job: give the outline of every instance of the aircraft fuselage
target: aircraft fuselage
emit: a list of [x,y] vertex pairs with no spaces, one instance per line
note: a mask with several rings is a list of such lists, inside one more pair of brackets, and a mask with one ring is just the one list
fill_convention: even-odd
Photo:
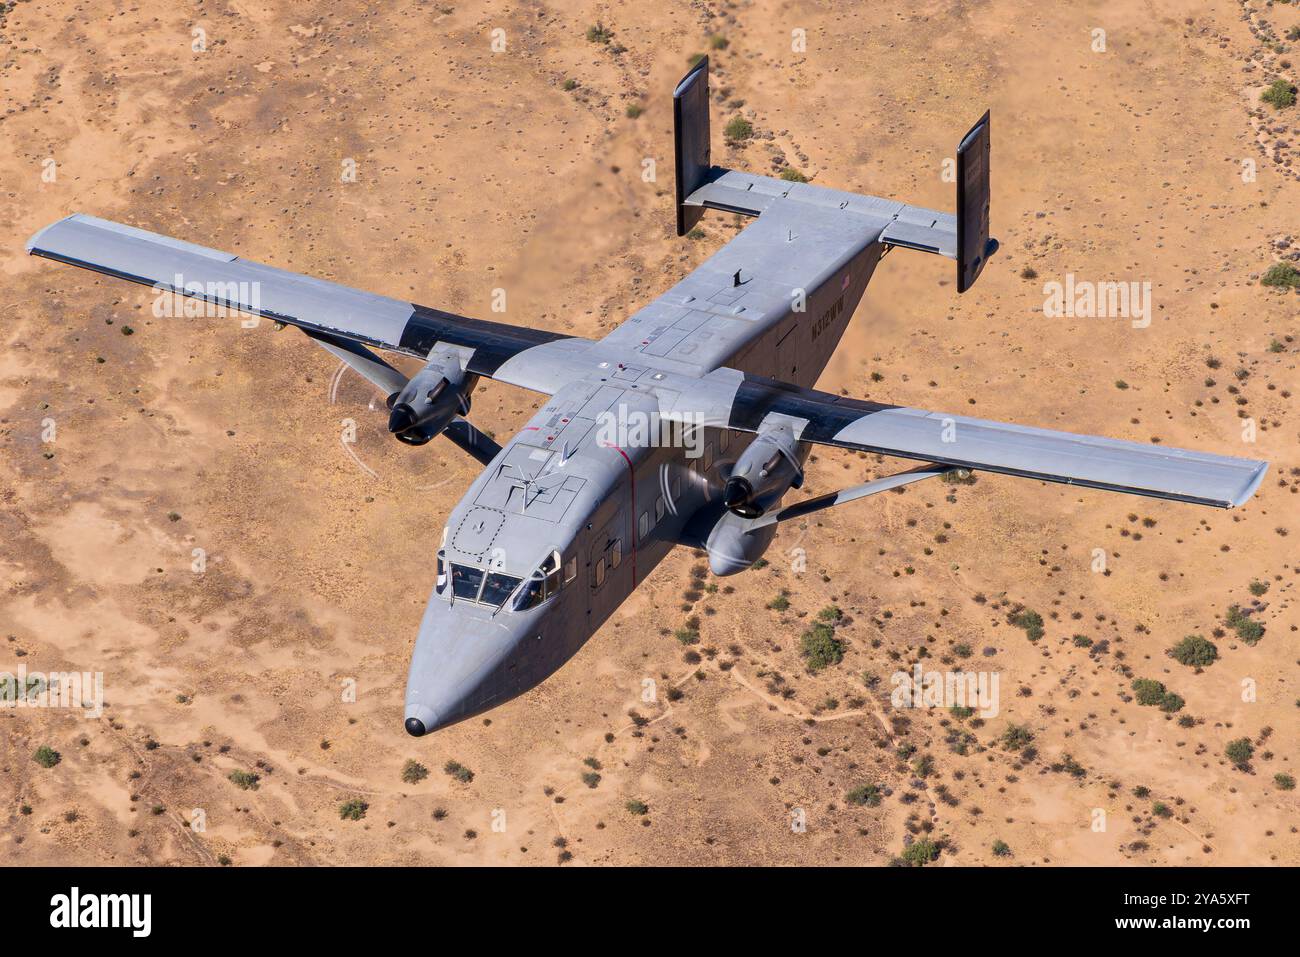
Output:
[[[657,373],[653,361],[595,363],[596,375],[574,381],[556,393],[485,469],[450,514],[438,559],[439,580],[419,630],[406,689],[406,728],[417,736],[472,717],[536,687],[572,657],[677,544],[707,548],[714,571],[725,575],[750,567],[772,541],[774,526],[753,534],[721,505],[720,492],[737,457],[755,436],[709,423],[686,433],[659,421],[659,404],[637,380]],[[883,247],[873,242],[811,289],[792,291],[790,312],[780,321],[757,324],[751,335],[732,335],[699,373],[721,365],[810,386],[824,369],[869,281]],[[680,363],[663,362],[663,368],[680,373]]]

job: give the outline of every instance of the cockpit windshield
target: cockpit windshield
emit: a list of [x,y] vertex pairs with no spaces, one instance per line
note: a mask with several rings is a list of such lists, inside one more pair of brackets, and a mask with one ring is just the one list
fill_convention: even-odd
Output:
[[520,584],[521,579],[498,573],[492,573],[487,576],[481,593],[480,602],[494,607],[500,607],[510,596]]
[[443,593],[450,581],[452,601],[469,601],[499,609],[514,595],[511,608],[516,611],[524,610],[541,604],[559,591],[562,586],[560,556],[558,552],[552,552],[526,580],[499,572],[489,572],[476,566],[447,562],[441,551],[438,556],[438,592]]
[[449,563],[453,599],[472,601],[497,608],[501,607],[520,584],[523,579],[496,572],[485,574],[484,570],[473,566]]
[[454,598],[476,601],[484,575],[484,570],[471,566],[451,564],[451,580]]

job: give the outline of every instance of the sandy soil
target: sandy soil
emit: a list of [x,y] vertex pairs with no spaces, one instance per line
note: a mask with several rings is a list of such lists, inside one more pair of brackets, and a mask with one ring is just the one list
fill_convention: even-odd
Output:
[[[1275,258],[1296,258],[1300,112],[1260,105],[1258,93],[1287,63],[1300,5],[1160,0],[1064,5],[1025,2],[611,4],[358,2],[101,5],[53,0],[16,3],[0,21],[0,628],[3,669],[103,671],[108,705],[99,719],[68,710],[0,710],[0,841],[6,863],[342,864],[888,863],[920,836],[940,842],[939,864],[1300,864],[1297,799],[1274,776],[1297,773],[1297,350],[1298,298],[1256,282]],[[283,267],[492,319],[492,289],[508,290],[507,320],[597,337],[685,273],[739,228],[728,215],[709,214],[698,242],[672,236],[671,86],[714,35],[715,124],[743,114],[758,135],[731,149],[715,134],[715,161],[760,172],[793,166],[821,184],[952,208],[942,162],[986,106],[994,112],[994,230],[1003,247],[971,294],[956,298],[950,262],[901,251],[890,254],[820,386],[878,400],[1269,459],[1274,468],[1254,501],[1231,513],[986,476],[971,486],[924,485],[835,510],[778,537],[765,568],[725,581],[694,577],[702,561],[685,550],[671,558],[559,676],[487,717],[417,741],[401,731],[402,686],[443,517],[472,477],[474,464],[445,442],[414,451],[389,440],[370,391],[299,334],[227,319],[155,319],[150,291],[23,256],[23,240],[71,210],[111,217]],[[989,719],[890,706],[890,675],[915,664],[998,673],[1001,710]],[[1152,283],[1154,321],[1044,318],[1043,283],[1078,278]],[[800,634],[830,604],[842,609],[843,662],[811,675],[800,660]],[[489,382],[475,397],[478,424],[507,435],[539,398]],[[815,495],[897,465],[823,451],[805,491]],[[1189,632],[1213,638],[1220,658],[1199,674],[1164,653]],[[1177,715],[1137,704],[1129,686],[1138,677],[1160,680],[1186,701]],[[1266,627],[1254,646],[1221,629],[1234,603]],[[1021,604],[1045,619],[1037,642],[1007,618]],[[1248,770],[1234,769],[1223,748],[1243,736],[1256,745]],[[851,806],[846,793],[865,783],[882,788],[879,806]],[[1009,724],[1032,733],[1031,754],[1004,745]],[[340,804],[355,797],[369,805],[362,820],[341,820]],[[698,617],[699,644],[683,647],[673,633]],[[428,766],[426,780],[401,780],[408,758]],[[443,773],[449,759],[473,770],[468,784]],[[239,790],[231,771],[259,774],[256,790]],[[51,769],[32,760],[41,745],[62,755]],[[585,39],[597,20],[613,31],[609,44]],[[1257,442],[1243,443],[1241,415],[1257,422]],[[361,430],[351,449],[339,441],[347,419]]]

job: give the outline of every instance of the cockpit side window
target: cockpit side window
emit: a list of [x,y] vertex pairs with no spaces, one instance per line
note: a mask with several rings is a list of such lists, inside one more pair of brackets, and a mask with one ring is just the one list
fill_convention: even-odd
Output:
[[437,566],[436,593],[441,594],[445,592],[448,579],[448,575],[447,564],[444,552],[439,551],[437,555]]
[[562,588],[560,557],[557,552],[553,552],[542,565],[540,569],[545,579],[545,593],[548,598]]
[[562,586],[561,575],[561,560],[558,552],[552,552],[531,575],[527,583],[517,597],[513,606],[515,610],[525,610],[540,604],[559,591]]

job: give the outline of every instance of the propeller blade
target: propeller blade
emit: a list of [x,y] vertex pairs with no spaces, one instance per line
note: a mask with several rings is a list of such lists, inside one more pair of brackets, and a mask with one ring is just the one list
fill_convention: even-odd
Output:
[[303,329],[305,334],[323,348],[340,359],[362,376],[385,392],[386,397],[401,391],[408,381],[406,376],[359,343],[316,330]]
[[492,439],[476,428],[466,419],[457,416],[446,428],[442,434],[486,467],[501,451],[501,447]]

